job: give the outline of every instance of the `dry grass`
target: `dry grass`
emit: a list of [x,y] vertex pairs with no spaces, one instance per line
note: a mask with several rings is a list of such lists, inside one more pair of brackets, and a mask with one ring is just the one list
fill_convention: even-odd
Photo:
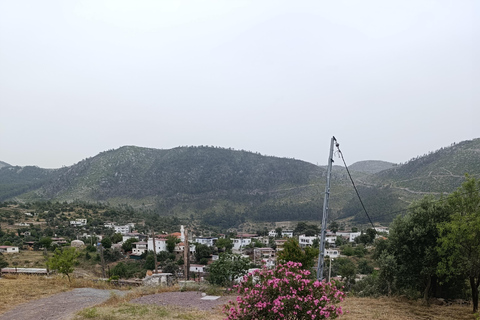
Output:
[[[46,268],[45,264],[46,260],[44,256],[42,251],[19,250],[21,251],[19,253],[11,254],[4,254],[3,256],[5,260],[9,263],[9,267],[13,267],[15,266],[19,267],[32,268]],[[50,251],[48,255],[51,255]]]
[[[339,318],[344,320],[361,319],[370,319],[409,320],[413,319],[444,320],[450,319],[471,320],[478,318],[471,311],[471,306],[452,305],[448,306],[434,306],[426,307],[419,301],[414,301],[403,298],[390,298],[382,297],[377,299],[348,297],[342,304],[342,307],[350,312]],[[123,297],[115,295],[104,303],[95,307],[85,309],[75,316],[75,320],[92,319],[115,320],[181,319],[217,320],[225,318],[219,308],[216,312],[209,311],[187,310],[176,307],[168,307],[149,305],[140,305],[128,303],[131,300],[146,295],[170,291],[179,291],[178,287],[163,288],[139,287],[131,290]],[[15,276],[8,275],[0,279],[0,314],[22,303],[79,287],[89,287],[105,289],[113,289],[107,282],[95,282],[84,279],[74,279],[70,284],[66,278],[21,275]]]
[[61,292],[69,291],[74,288],[89,287],[103,289],[114,289],[109,283],[103,282],[94,282],[90,280],[82,279],[73,279],[70,284],[67,279],[61,276],[49,276],[51,277],[32,275],[4,275],[0,280],[0,314],[1,314],[14,307],[25,302],[49,296]]
[[425,306],[419,301],[414,301],[403,298],[389,298],[385,297],[375,298],[364,298],[349,297],[342,303],[342,307],[349,312],[340,318],[346,320],[358,319],[397,320],[410,320],[414,319],[435,320],[449,320],[454,319],[463,320],[461,319],[469,320],[478,318],[472,312],[472,307],[457,305],[443,306],[433,305],[429,307]]

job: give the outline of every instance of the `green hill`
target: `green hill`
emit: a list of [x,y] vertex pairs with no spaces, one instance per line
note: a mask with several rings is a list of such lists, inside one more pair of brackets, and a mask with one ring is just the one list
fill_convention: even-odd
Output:
[[[48,170],[35,167],[18,167],[10,166],[0,168],[0,201],[14,198],[23,201],[44,200],[101,202],[116,205],[125,204],[163,216],[172,215],[226,228],[236,226],[245,221],[321,220],[326,169],[300,160],[265,156],[252,152],[210,147],[182,147],[164,150],[127,146],[114,150],[110,150],[84,160],[72,166],[54,170]],[[465,173],[480,175],[480,138],[459,143],[397,165],[381,161],[361,161],[349,167],[367,210],[374,221],[387,224],[413,201],[427,194],[449,193],[462,184]],[[330,200],[330,219],[352,219],[356,223],[362,224],[368,221],[344,168],[336,166],[332,172]]]

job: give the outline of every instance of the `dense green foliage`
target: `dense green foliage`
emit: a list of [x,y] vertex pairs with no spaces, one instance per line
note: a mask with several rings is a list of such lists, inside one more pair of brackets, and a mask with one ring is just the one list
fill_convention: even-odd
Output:
[[80,253],[76,249],[72,247],[68,247],[60,249],[58,247],[55,251],[53,256],[48,260],[47,264],[50,270],[56,270],[61,273],[68,277],[70,282],[70,275],[74,270],[74,266]]
[[228,287],[233,285],[235,279],[239,278],[247,274],[248,270],[251,266],[250,259],[239,256],[241,255],[224,253],[219,255],[219,259],[210,264],[208,268],[209,275],[207,279],[211,284]]
[[287,263],[288,261],[301,263],[301,268],[307,270],[311,270],[314,265],[314,259],[318,256],[319,250],[315,248],[311,247],[305,247],[303,250],[300,246],[296,238],[289,238],[285,243],[282,250],[277,253],[277,261]]

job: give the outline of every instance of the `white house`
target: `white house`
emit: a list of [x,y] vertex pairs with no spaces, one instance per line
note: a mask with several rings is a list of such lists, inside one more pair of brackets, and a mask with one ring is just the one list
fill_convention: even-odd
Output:
[[270,230],[268,236],[271,237],[276,237],[277,236],[277,232],[275,230],[271,230],[271,232]]
[[349,236],[349,242],[353,243],[354,241],[355,243],[355,238],[361,235],[361,232],[351,232]]
[[15,246],[0,246],[0,253],[19,253],[19,248]]
[[378,232],[383,232],[389,234],[389,228],[387,227],[375,227],[375,230]]
[[336,242],[337,236],[335,234],[331,235],[326,234],[325,241],[331,245],[334,245]]
[[289,238],[293,237],[293,230],[282,230],[281,235],[282,233],[282,237],[289,237]]
[[250,244],[252,240],[251,238],[236,238],[234,239],[233,240],[233,249],[238,251]]
[[329,256],[331,258],[336,258],[340,257],[340,253],[338,249],[325,249],[324,251],[324,255],[327,256]]
[[310,236],[300,235],[299,238],[299,246],[303,248],[308,246],[312,246],[315,239],[318,239],[318,236]]
[[73,221],[70,221],[70,225],[73,226],[77,227],[78,226],[86,226],[87,224],[87,219],[77,219]]
[[114,227],[115,231],[115,233],[121,233],[122,235],[126,235],[131,232],[132,227],[131,224],[126,224],[128,225],[123,225],[119,226],[115,225]]
[[210,237],[196,237],[195,240],[196,243],[198,243],[206,245],[209,247],[210,247],[214,246],[215,242],[219,239],[218,238]]
[[[166,244],[166,239],[162,239],[156,238],[155,241],[155,252],[158,253],[162,251],[167,251]],[[147,242],[147,247],[150,252],[150,250],[152,251],[154,250],[153,245],[153,239],[151,238],[149,238]]]
[[193,264],[191,264],[190,267],[190,272],[200,273],[204,273],[205,271],[205,265]]
[[[147,251],[148,249],[147,244],[148,246],[148,243],[143,241],[139,241],[141,242],[136,242],[132,244],[132,254],[136,255],[140,255]],[[152,244],[153,246],[153,241]]]

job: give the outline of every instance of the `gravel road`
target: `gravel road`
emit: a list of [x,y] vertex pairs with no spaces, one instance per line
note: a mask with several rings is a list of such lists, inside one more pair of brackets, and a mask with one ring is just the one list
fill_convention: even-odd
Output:
[[202,300],[202,293],[197,291],[187,291],[185,292],[168,292],[144,296],[136,299],[130,300],[130,303],[145,304],[153,304],[163,306],[168,305],[172,305],[176,306],[190,309],[195,308],[202,310],[210,310],[219,307],[227,302],[233,297],[223,296],[216,300]]
[[0,316],[0,320],[65,320],[69,319],[78,311],[101,303],[109,299],[112,293],[123,296],[124,292],[116,290],[105,290],[89,288],[78,288],[68,292],[59,293],[49,297],[27,302],[16,307]]

